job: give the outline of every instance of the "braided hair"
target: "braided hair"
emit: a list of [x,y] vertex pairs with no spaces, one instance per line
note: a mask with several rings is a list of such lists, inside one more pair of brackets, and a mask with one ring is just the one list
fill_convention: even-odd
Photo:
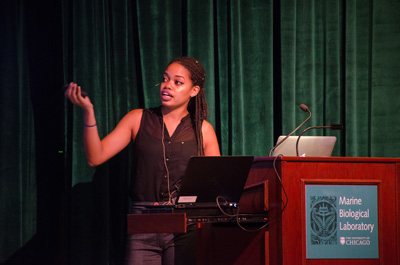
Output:
[[207,119],[209,114],[208,107],[205,96],[204,88],[205,78],[205,71],[203,67],[200,62],[195,59],[191,57],[179,57],[172,60],[169,65],[173,63],[177,63],[185,67],[190,73],[190,77],[194,86],[199,86],[200,90],[196,96],[190,99],[188,106],[188,111],[189,111],[193,126],[195,130],[195,133],[197,144],[198,155],[200,156],[204,155],[203,141],[202,132],[202,127],[203,121]]

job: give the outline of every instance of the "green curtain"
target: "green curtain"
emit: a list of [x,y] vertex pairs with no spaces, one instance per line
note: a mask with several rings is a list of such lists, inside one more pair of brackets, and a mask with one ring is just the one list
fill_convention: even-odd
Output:
[[[338,136],[338,143],[334,150],[334,155],[353,156],[398,157],[400,140],[398,133],[399,116],[398,114],[399,80],[396,76],[400,66],[400,20],[394,13],[400,10],[398,1],[295,1],[283,0],[282,5],[281,33],[282,49],[282,117],[283,132],[289,132],[306,116],[297,110],[297,105],[301,103],[308,105],[313,113],[313,117],[309,125],[313,126],[335,124],[343,124],[346,129],[341,132],[326,132],[324,133]],[[319,135],[324,132],[312,131],[311,134]]]
[[[185,0],[70,0],[46,1],[35,5],[27,1],[1,1],[1,73],[1,100],[1,165],[0,262],[12,264],[16,256],[26,264],[34,251],[23,251],[33,237],[39,234],[56,234],[51,237],[41,236],[38,242],[48,248],[52,242],[57,263],[52,260],[48,264],[123,264],[126,213],[129,206],[127,190],[130,172],[131,151],[129,147],[104,165],[94,168],[87,166],[82,147],[82,112],[64,101],[61,89],[63,82],[77,81],[88,93],[94,104],[100,135],[105,137],[129,110],[159,105],[159,83],[166,65],[173,57],[187,55],[196,57],[206,68],[206,93],[210,111],[210,121],[215,128],[223,155],[243,155],[266,156],[279,135],[289,133],[308,116],[298,108],[300,104],[306,104],[314,116],[301,130],[309,126],[344,124],[344,131],[310,130],[308,135],[335,135],[338,139],[333,156],[348,156],[400,157],[399,91],[400,53],[400,2],[395,0],[257,0],[205,1]],[[47,98],[39,96],[42,90],[46,91]]]
[[[342,124],[348,127],[343,116],[344,106],[347,100],[343,96],[345,90],[343,73],[346,66],[343,62],[346,50],[343,26],[346,22],[343,12],[345,1],[297,1],[283,0],[282,5],[281,31],[282,53],[282,120],[283,132],[289,132],[309,115],[299,110],[299,105],[304,102],[312,112],[312,118],[307,126],[318,126],[334,124]],[[334,135],[338,137],[334,155],[344,155],[341,139],[344,132],[326,132],[315,130],[306,134],[313,135]]]
[[33,115],[32,105],[30,100],[29,85],[27,81],[28,76],[26,36],[23,29],[23,9],[20,1],[12,2],[0,2],[0,39],[1,43],[0,62],[0,80],[1,84],[0,95],[0,174],[0,262],[9,256],[21,246],[26,244],[36,234],[36,199],[35,150]]
[[1,171],[0,214],[0,262],[6,264],[39,264],[54,263],[58,257],[58,244],[65,235],[61,233],[60,225],[65,222],[61,210],[66,202],[63,198],[66,190],[64,148],[64,103],[62,87],[63,81],[61,39],[62,41],[61,7],[60,2],[50,1],[37,4],[31,1],[0,1],[0,8],[0,44],[0,104],[1,108],[0,125],[0,167]]

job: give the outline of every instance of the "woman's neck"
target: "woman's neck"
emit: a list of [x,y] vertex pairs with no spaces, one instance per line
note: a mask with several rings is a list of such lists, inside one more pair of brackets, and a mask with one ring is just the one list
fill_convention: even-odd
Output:
[[188,110],[186,109],[180,109],[170,110],[166,108],[162,107],[161,109],[163,120],[163,124],[167,129],[170,136],[172,137],[176,129],[181,122],[182,119],[188,114]]
[[165,120],[166,117],[169,120],[179,121],[189,113],[187,109],[188,108],[184,108],[171,110],[162,106],[161,108],[161,112]]

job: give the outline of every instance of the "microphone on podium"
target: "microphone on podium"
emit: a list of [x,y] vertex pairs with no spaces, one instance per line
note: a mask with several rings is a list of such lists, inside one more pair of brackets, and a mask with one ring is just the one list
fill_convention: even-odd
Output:
[[309,116],[298,126],[289,134],[275,145],[270,151],[269,154],[270,157],[272,153],[280,144],[281,144],[290,136],[295,132],[310,119],[312,115],[310,110],[309,109],[305,104],[301,104],[300,107],[304,112],[308,112],[309,114]]
[[332,124],[328,126],[315,126],[309,127],[304,130],[300,134],[297,139],[296,144],[296,156],[299,156],[298,146],[301,136],[307,131],[311,129],[315,129],[328,128],[332,130],[341,130],[345,127],[343,125],[339,124]]

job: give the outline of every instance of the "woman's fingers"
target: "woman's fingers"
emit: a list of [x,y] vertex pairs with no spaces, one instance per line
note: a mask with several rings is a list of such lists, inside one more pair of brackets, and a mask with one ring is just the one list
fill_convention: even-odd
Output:
[[67,96],[73,104],[77,104],[78,103],[77,90],[77,84],[72,82],[71,82],[68,88],[67,92]]
[[65,92],[65,96],[69,99],[71,103],[77,105],[82,108],[89,107],[93,106],[92,105],[92,104],[87,96],[86,92],[82,90],[81,86],[78,86],[76,83],[72,82],[65,86],[67,87],[67,88]]

